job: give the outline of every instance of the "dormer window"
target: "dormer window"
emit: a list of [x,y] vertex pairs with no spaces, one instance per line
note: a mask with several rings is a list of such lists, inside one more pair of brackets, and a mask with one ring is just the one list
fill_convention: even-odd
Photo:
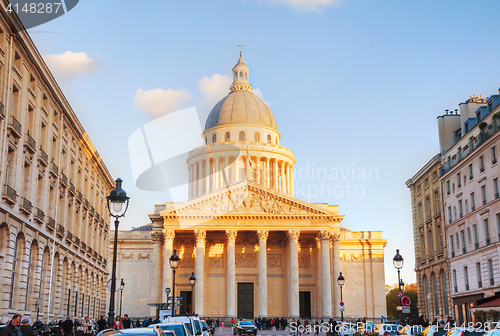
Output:
[[267,143],[271,143],[271,137],[268,133],[267,138]]
[[216,143],[217,141],[216,134],[213,134],[212,141],[212,143]]
[[230,134],[231,133],[227,132],[225,134],[225,142],[229,142],[230,140]]

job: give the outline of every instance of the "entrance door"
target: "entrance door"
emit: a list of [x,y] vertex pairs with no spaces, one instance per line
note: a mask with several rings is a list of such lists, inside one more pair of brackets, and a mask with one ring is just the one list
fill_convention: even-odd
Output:
[[180,312],[181,314],[190,313],[192,312],[192,297],[193,299],[192,291],[182,291],[181,290],[180,295],[182,298],[182,300],[180,302]]
[[310,291],[300,291],[299,293],[299,297],[300,317],[303,318],[311,318],[311,295]]
[[253,283],[238,283],[238,292],[237,296],[238,308],[238,318],[254,318],[254,292]]

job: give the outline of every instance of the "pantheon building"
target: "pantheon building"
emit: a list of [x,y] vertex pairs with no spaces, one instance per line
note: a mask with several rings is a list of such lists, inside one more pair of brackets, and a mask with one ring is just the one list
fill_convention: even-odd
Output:
[[[184,203],[169,202],[155,206],[155,212],[149,215],[152,224],[139,230],[119,232],[118,277],[124,279],[126,287],[123,293],[123,312],[136,317],[157,314],[146,304],[166,302],[165,288],[172,288],[173,274],[168,261],[175,248],[182,261],[176,272],[175,296],[182,297],[179,312],[193,311],[201,316],[216,318],[246,317],[321,317],[340,316],[341,291],[337,281],[341,271],[346,280],[343,290],[346,317],[379,318],[386,313],[384,262],[384,247],[387,243],[380,231],[350,231],[341,227],[342,217],[337,206],[324,203],[309,203],[294,197],[294,157],[291,150],[280,145],[280,135],[276,121],[269,107],[253,93],[249,78],[249,69],[240,54],[239,61],[233,69],[233,79],[229,93],[216,104],[209,115],[202,135],[205,144],[190,151],[186,167],[189,171],[189,200]],[[193,291],[188,279],[194,271],[196,282]]]

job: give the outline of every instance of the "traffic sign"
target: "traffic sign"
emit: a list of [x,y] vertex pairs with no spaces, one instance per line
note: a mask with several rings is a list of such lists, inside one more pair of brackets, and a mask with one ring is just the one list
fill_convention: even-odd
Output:
[[178,301],[182,301],[183,299],[183,297],[176,297],[175,299]]
[[404,296],[401,300],[403,306],[410,306],[411,302],[412,301],[408,298],[410,297]]
[[403,306],[397,306],[397,310],[399,311],[403,310]]
[[397,297],[400,298],[404,297],[403,296],[403,292],[401,291],[400,291],[397,293]]
[[341,308],[342,307],[344,306],[344,302],[342,300],[340,303]]
[[341,312],[344,312],[345,310],[344,306],[343,308],[342,306],[340,309]]
[[410,312],[410,307],[404,307],[402,310],[403,313],[405,313],[409,314]]

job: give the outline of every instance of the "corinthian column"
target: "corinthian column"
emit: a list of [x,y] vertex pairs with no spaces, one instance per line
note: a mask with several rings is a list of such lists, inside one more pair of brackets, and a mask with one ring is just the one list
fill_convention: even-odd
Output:
[[267,230],[258,230],[257,233],[259,241],[259,313],[259,317],[267,317],[267,242],[269,231]]
[[289,267],[290,271],[290,278],[289,285],[290,283],[289,294],[290,299],[289,302],[289,317],[299,317],[299,276],[298,253],[298,242],[300,231],[294,230],[288,230],[289,246],[289,257],[290,263]]
[[236,292],[235,269],[235,243],[237,234],[237,230],[226,230],[227,244],[227,305],[227,309],[226,316],[231,317],[236,317]]
[[[335,279],[340,275],[340,248],[339,246],[340,234],[336,233],[331,235],[333,246],[332,266],[333,271],[333,275]],[[340,316],[340,288],[338,285],[334,285],[334,296],[333,300],[334,314],[336,316]]]
[[321,247],[321,255],[322,277],[322,309],[323,307],[322,314],[323,318],[328,318],[332,316],[332,302],[331,281],[330,258],[330,235],[328,231],[320,231],[319,235]]
[[[168,261],[173,252],[173,241],[175,237],[175,230],[162,229],[164,242],[163,251],[163,285],[160,292],[164,293],[162,289],[169,287],[172,287],[173,282],[172,271]],[[168,298],[169,297],[165,296],[165,301],[157,301],[160,302],[168,302]]]
[[204,258],[206,238],[206,230],[195,230],[196,244],[196,257],[195,272],[196,276],[195,297],[195,309],[197,314],[203,317],[204,299]]
[[161,231],[153,231],[151,232],[153,243],[153,260],[151,288],[151,299],[157,302],[161,302],[161,290],[160,285],[162,282],[162,264],[161,247],[161,243],[163,239],[163,235]]

